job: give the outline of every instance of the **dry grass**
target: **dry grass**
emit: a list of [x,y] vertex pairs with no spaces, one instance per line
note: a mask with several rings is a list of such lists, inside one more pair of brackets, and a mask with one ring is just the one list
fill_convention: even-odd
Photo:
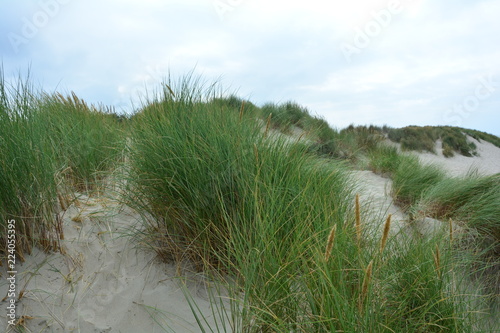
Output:
[[359,247],[361,247],[362,232],[361,221],[360,211],[359,194],[356,194],[355,201],[355,218],[356,238],[358,246]]

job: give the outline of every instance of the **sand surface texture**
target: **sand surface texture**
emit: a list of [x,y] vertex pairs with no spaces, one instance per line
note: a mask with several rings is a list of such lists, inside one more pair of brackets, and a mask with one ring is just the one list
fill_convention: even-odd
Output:
[[[212,315],[203,279],[191,274],[189,281],[184,284],[179,279],[174,266],[157,262],[153,253],[138,249],[129,240],[130,229],[136,225],[138,217],[133,211],[108,198],[89,198],[81,195],[67,210],[60,213],[63,217],[65,238],[63,242],[66,254],[45,254],[37,250],[17,267],[17,292],[23,291],[23,295],[17,306],[17,315],[22,318],[28,332],[198,332],[195,319],[183,292],[183,285],[188,290],[206,317],[210,319]],[[2,297],[7,294],[7,282],[2,278],[0,289]],[[2,330],[7,327],[6,318],[2,315],[0,322]],[[2,266],[2,276],[6,277],[6,269]],[[4,309],[8,304],[4,301],[1,305]]]
[[442,144],[439,140],[436,145],[436,154],[428,153],[424,153],[418,154],[422,162],[427,163],[434,163],[441,166],[445,170],[452,176],[462,176],[468,173],[466,172],[477,170],[480,175],[491,175],[500,173],[500,148],[486,141],[482,141],[480,142],[468,135],[468,140],[476,144],[479,156],[469,157],[457,154],[450,158],[445,158],[442,154]]

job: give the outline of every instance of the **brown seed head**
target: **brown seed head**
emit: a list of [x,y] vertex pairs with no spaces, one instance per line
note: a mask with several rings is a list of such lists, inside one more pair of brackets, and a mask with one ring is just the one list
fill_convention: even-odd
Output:
[[385,223],[382,237],[380,247],[380,253],[382,253],[386,245],[390,229],[391,219],[392,216],[393,215],[389,214]]
[[453,241],[453,222],[451,218],[449,220],[449,231],[450,245]]
[[368,265],[366,269],[365,274],[363,280],[362,289],[358,303],[358,307],[360,312],[362,311],[363,304],[366,297],[368,293],[368,288],[371,280],[373,264],[373,259]]
[[325,252],[325,261],[328,261],[330,257],[332,249],[335,236],[336,232],[337,225],[335,224],[332,228],[329,234],[328,241],[327,239],[327,244]]
[[358,246],[360,246],[361,242],[361,232],[362,234],[361,226],[360,209],[359,198],[359,194],[356,194],[355,203],[355,218],[356,234]]
[[270,127],[271,117],[272,115],[270,114],[267,119],[266,127],[264,135],[264,137],[266,137],[268,133]]
[[440,251],[438,246],[436,244],[436,248],[434,254],[434,258],[435,268],[439,278],[441,277],[441,270],[440,255]]

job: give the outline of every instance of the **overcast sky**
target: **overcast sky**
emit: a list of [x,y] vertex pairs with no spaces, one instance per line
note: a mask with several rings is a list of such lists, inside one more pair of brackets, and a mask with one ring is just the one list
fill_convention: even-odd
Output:
[[89,102],[115,106],[119,110],[131,110],[130,101],[135,99],[147,89],[158,88],[161,81],[170,72],[175,78],[193,70],[209,82],[221,78],[222,86],[259,105],[272,101],[277,103],[293,100],[326,119],[333,127],[342,128],[352,124],[386,124],[396,127],[411,125],[453,125],[476,129],[500,135],[500,0],[449,0],[337,1],[315,0],[302,1],[266,0],[0,0],[0,56],[7,79],[30,68],[33,80],[47,91],[75,92]]

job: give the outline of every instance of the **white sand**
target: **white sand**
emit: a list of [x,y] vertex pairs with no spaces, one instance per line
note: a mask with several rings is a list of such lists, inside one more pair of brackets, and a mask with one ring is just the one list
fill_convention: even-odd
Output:
[[394,233],[398,232],[403,228],[405,228],[408,218],[406,214],[397,206],[394,203],[390,193],[392,184],[392,180],[380,176],[370,171],[353,171],[352,174],[359,187],[358,193],[360,198],[360,203],[361,211],[370,217],[371,221],[367,221],[370,223],[378,223],[371,226],[381,231],[380,227],[385,221],[388,215],[392,214],[391,223],[391,231]]
[[[138,222],[138,216],[131,210],[107,198],[91,199],[82,196],[78,206],[73,204],[63,213],[65,240],[63,241],[67,254],[44,254],[37,250],[22,263],[17,265],[17,294],[23,289],[24,295],[17,305],[17,316],[25,316],[25,326],[32,332],[200,332],[181,288],[182,284],[177,277],[175,266],[156,262],[153,253],[134,249],[134,245],[129,243],[128,230]],[[205,284],[202,277],[187,273],[190,278],[187,288],[205,316],[212,317]],[[7,293],[6,270],[3,266],[0,293],[2,299]],[[6,318],[3,314],[0,319],[2,329],[7,327]],[[0,307],[5,308],[8,302],[3,301]],[[77,217],[81,218],[81,222],[71,221]]]
[[[392,183],[390,179],[382,177],[370,171],[354,171],[353,175],[359,186],[359,190],[361,205],[370,211],[370,215],[372,219],[372,223],[377,221],[379,225],[372,225],[380,231],[382,224],[388,214],[392,215],[392,229],[395,233],[406,227],[408,217],[399,207],[395,205],[390,194]],[[411,152],[417,155],[424,164],[435,164],[444,169],[449,176],[465,176],[468,172],[477,170],[480,175],[491,175],[500,173],[500,148],[488,142],[484,141],[479,142],[468,135],[468,140],[475,143],[477,147],[478,156],[471,157],[467,157],[457,154],[451,158],[444,157],[442,153],[442,145],[439,140],[436,144],[436,150],[437,154]],[[433,233],[442,224],[438,221],[433,219],[422,217],[417,217],[419,218],[414,225],[421,234]],[[387,140],[388,144],[396,146],[400,149],[400,145]]]
[[445,158],[442,154],[442,145],[440,141],[437,142],[436,147],[437,154],[427,153],[419,153],[418,155],[422,162],[427,163],[434,163],[441,166],[445,170],[452,176],[462,176],[466,174],[470,171],[477,170],[480,175],[491,175],[500,173],[500,148],[488,142],[483,140],[480,142],[469,136],[468,135],[468,140],[476,144],[479,156],[467,157],[456,153],[452,158]]

